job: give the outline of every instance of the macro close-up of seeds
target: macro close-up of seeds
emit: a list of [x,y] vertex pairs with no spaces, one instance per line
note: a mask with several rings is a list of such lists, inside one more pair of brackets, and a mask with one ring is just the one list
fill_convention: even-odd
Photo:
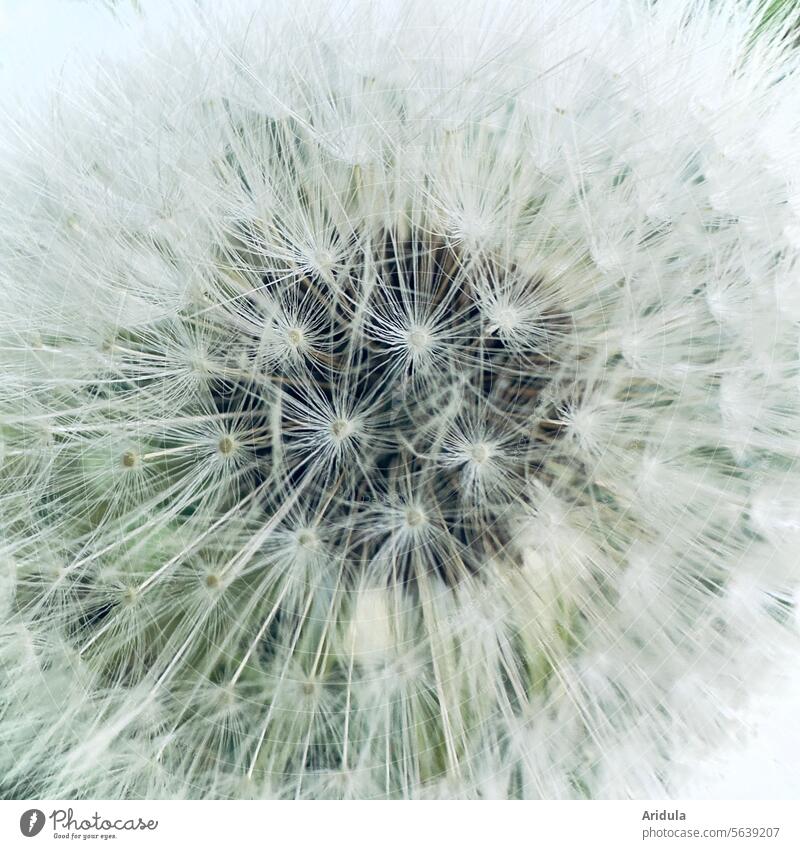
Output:
[[800,501],[800,97],[797,12],[788,4],[724,0],[549,2],[190,0],[109,4],[108,18],[131,42],[124,56],[102,55],[59,77],[42,108],[6,108],[0,132],[0,795],[7,799],[625,799],[675,796],[697,761],[737,735],[735,716],[783,661],[797,656]]

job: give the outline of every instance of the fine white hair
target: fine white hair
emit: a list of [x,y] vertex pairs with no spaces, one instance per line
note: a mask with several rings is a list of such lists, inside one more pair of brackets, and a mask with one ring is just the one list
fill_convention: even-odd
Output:
[[699,752],[729,738],[733,710],[784,652],[795,647],[800,509],[800,99],[792,11],[764,20],[762,6],[737,0],[335,3],[240,0],[176,4],[128,20],[135,47],[64,81],[47,110],[7,116],[0,159],[0,769],[3,793],[49,798],[201,797],[368,798],[660,796],[676,791],[677,745]]

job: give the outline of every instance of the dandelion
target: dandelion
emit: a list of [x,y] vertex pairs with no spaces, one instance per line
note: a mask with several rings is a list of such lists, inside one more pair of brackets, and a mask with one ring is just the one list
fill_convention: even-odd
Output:
[[186,5],[155,29],[146,16],[130,24],[138,45],[124,62],[105,60],[89,81],[68,81],[45,115],[14,115],[4,130],[0,215],[0,609],[0,772],[4,794],[50,798],[252,798],[626,797],[675,793],[686,746],[698,752],[729,737],[732,710],[794,642],[797,618],[796,546],[800,529],[800,340],[796,292],[800,253],[797,55],[787,37],[794,13],[764,21],[754,3],[593,3],[576,14],[568,3],[342,4],[242,2]]

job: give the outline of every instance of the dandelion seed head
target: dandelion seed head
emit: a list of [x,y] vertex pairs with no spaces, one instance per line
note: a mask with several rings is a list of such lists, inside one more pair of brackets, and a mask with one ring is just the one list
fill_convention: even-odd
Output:
[[134,450],[127,450],[122,454],[121,461],[121,465],[126,469],[132,469],[136,467],[140,461],[139,455]]
[[423,326],[413,325],[409,330],[407,336],[408,344],[414,354],[421,354],[432,344],[432,337],[428,330]]
[[0,607],[6,615],[0,652],[0,787],[44,798],[199,797],[364,798],[643,796],[674,793],[678,747],[724,740],[729,709],[796,636],[800,407],[796,278],[798,250],[797,60],[776,31],[756,36],[755,3],[593,4],[579,16],[564,3],[494,3],[488,30],[486,3],[385,3],[380,16],[353,2],[341,16],[316,3],[179,3],[155,32],[146,15],[131,22],[132,56],[67,85],[46,114],[18,116],[4,131],[0,215],[0,366]]
[[405,511],[405,522],[408,527],[412,529],[417,528],[426,523],[426,517],[424,511],[418,507],[410,506]]

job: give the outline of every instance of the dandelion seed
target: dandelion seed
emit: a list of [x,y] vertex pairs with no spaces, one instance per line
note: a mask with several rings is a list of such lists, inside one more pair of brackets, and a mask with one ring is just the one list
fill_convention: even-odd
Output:
[[797,642],[796,549],[800,525],[800,347],[795,279],[800,260],[798,56],[775,25],[759,27],[758,3],[591,3],[577,15],[567,2],[493,4],[489,29],[486,2],[388,2],[377,16],[357,2],[333,13],[317,3],[199,2],[168,9],[158,42],[138,17],[129,24],[139,41],[125,62],[105,61],[93,82],[64,80],[52,110],[6,122],[0,176],[0,611],[0,789],[43,798],[247,798],[639,797],[675,793],[679,746],[722,743],[730,733],[732,707]]

